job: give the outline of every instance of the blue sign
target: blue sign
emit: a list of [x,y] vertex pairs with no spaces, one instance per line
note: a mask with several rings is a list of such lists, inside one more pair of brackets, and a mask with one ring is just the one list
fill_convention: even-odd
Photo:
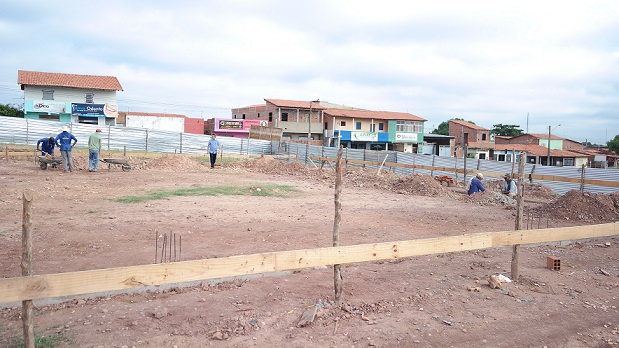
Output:
[[71,103],[72,113],[73,116],[88,117],[104,117],[105,104],[83,104]]

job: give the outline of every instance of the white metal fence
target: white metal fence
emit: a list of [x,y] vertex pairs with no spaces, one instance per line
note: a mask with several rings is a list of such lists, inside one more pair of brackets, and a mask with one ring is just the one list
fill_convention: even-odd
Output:
[[[82,124],[66,124],[78,140],[78,146],[86,144],[88,136],[98,128],[102,130],[103,149],[169,153],[205,154],[209,136],[202,135],[116,126],[105,127]],[[456,169],[464,169],[465,160],[460,158],[444,157],[388,151],[380,151],[357,149],[345,149],[346,159],[392,163],[440,167],[446,170],[434,170],[394,167],[387,166],[383,170],[389,170],[401,175],[416,173],[432,175],[449,175],[462,182],[464,175],[456,173]],[[39,139],[57,135],[64,124],[57,122],[0,116],[0,143],[6,144],[35,145]],[[273,142],[261,140],[226,137],[218,137],[223,147],[222,151],[226,154],[269,155],[283,155],[290,160],[295,157],[304,162],[307,157],[307,144],[288,142]],[[525,172],[541,175],[581,180],[582,171],[581,167],[560,167],[525,164]],[[466,170],[504,173],[518,170],[510,163],[486,160],[466,159]],[[619,182],[619,169],[585,168],[585,179]],[[580,182],[538,180],[533,182],[548,186],[558,193],[563,194],[570,190],[580,189]],[[325,157],[336,158],[337,148],[309,145],[309,157]],[[612,187],[586,184],[584,190],[590,192],[612,193],[619,191],[618,187]],[[380,165],[357,165],[377,170]]]

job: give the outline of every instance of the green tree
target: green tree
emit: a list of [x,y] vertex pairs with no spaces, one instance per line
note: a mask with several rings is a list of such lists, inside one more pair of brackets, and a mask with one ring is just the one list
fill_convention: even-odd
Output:
[[22,108],[19,106],[12,105],[8,104],[0,104],[0,116],[19,117],[24,117],[24,113]]
[[[431,132],[431,134],[448,135],[449,135],[449,119],[448,121],[441,122],[438,127]],[[464,119],[460,118],[451,118],[450,120],[458,120],[468,122],[474,124],[476,124],[474,122],[470,121],[465,121]]]
[[607,142],[607,145],[610,151],[612,151],[616,153],[619,153],[619,135],[616,135],[613,139]]
[[512,125],[494,124],[491,133],[493,134],[503,136],[515,136],[520,135],[524,133],[522,129],[519,129],[520,125]]

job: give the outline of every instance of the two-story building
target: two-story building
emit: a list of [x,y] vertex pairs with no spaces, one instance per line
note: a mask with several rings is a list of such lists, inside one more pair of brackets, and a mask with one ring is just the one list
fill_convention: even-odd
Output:
[[407,113],[383,111],[373,111],[320,101],[303,101],[276,99],[265,99],[265,104],[254,105],[232,109],[232,119],[261,120],[260,124],[270,127],[281,128],[283,132],[283,138],[294,141],[305,141],[309,138],[313,143],[328,146],[337,146],[341,145],[346,147],[382,150],[393,150],[407,152],[418,152],[418,144],[423,143],[423,127],[426,120],[420,117]]
[[123,90],[117,78],[112,76],[79,75],[74,74],[41,72],[18,70],[18,83],[24,92],[24,118],[52,120],[68,123],[83,123],[103,126],[110,125],[115,125],[118,111],[116,92]]
[[513,162],[517,160],[516,156],[523,151],[527,153],[527,163],[556,166],[576,166],[587,165],[589,161],[588,155],[574,151],[578,147],[576,142],[559,137],[555,135],[529,133],[511,137],[495,137],[495,156],[498,161],[504,161]]
[[453,120],[449,120],[449,135],[454,137],[454,140],[456,148],[456,157],[463,157],[465,147],[467,153],[465,154],[467,158],[486,159],[490,159],[493,157],[494,141],[494,136],[490,130],[472,123],[460,120]]

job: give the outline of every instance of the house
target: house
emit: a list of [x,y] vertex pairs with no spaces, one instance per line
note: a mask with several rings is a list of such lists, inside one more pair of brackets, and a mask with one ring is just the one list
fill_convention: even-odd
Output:
[[419,144],[423,143],[424,135],[423,130],[425,119],[408,113],[384,111],[373,111],[357,109],[330,108],[324,110],[324,124],[328,145],[337,147],[341,145],[345,147],[378,150],[390,150],[413,153],[417,153],[419,149]]
[[579,167],[588,163],[588,156],[580,153],[558,149],[550,149],[550,154],[548,148],[537,144],[523,144],[515,143],[513,144],[496,144],[493,152],[495,160],[503,162],[513,162],[517,163],[521,152],[526,152],[526,163],[546,165],[548,161],[548,156],[550,156],[550,162],[554,166],[575,166]]
[[124,91],[117,78],[112,76],[80,75],[75,74],[42,72],[18,70],[18,83],[24,92],[24,117],[30,119],[53,120],[68,123],[82,123],[102,126],[115,125],[118,112],[116,91]]
[[422,150],[421,153],[424,154],[435,155],[443,157],[454,157],[455,141],[453,136],[437,134],[426,133],[423,137],[424,142],[421,146]]
[[283,138],[292,141],[307,141],[309,138],[312,143],[328,146],[337,146],[341,145],[345,147],[381,150],[391,150],[411,152],[416,152],[419,144],[423,143],[423,126],[426,119],[407,113],[383,111],[374,111],[346,106],[322,101],[306,101],[275,99],[268,99],[262,104],[232,109],[232,119],[259,120],[261,125],[283,129]]
[[491,159],[493,156],[492,150],[494,149],[494,135],[492,135],[490,130],[466,121],[451,119],[453,120],[449,120],[449,135],[454,137],[454,140],[456,148],[456,157],[463,157],[464,148],[466,148],[466,158],[487,159]]
[[220,136],[224,136],[240,138],[248,138],[250,133],[251,125],[262,126],[267,126],[267,120],[245,119],[238,119],[214,118],[207,120],[205,134],[214,134]]
[[175,132],[180,132],[196,134],[204,134],[204,119],[200,118],[191,118],[181,114],[156,113],[150,112],[119,112],[118,124],[122,124],[128,127],[170,131]]

